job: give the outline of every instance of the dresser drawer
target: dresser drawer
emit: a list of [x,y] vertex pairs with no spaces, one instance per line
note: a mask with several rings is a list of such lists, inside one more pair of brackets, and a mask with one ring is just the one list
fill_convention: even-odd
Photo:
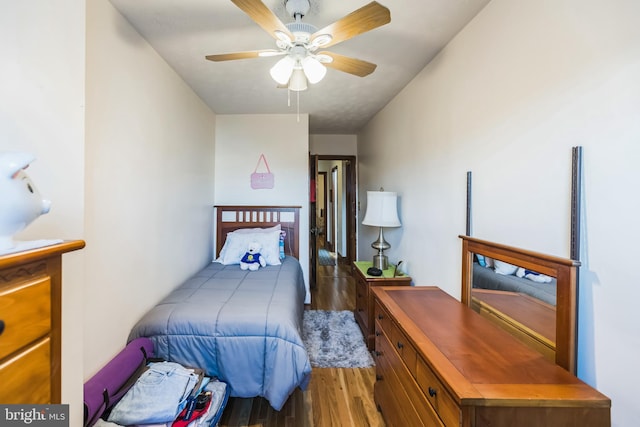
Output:
[[48,334],[51,328],[51,284],[50,277],[46,276],[27,283],[0,289],[0,318],[4,323],[4,330],[0,336],[0,359],[12,354],[28,344]]
[[[417,385],[414,379],[385,336],[381,335],[376,338],[376,363],[377,381],[376,386],[385,384],[400,401],[400,408],[392,412],[401,412],[401,417],[408,418],[402,426],[417,426],[422,425],[432,427],[443,427],[444,425]],[[397,420],[397,417],[386,417],[385,419]]]
[[417,352],[406,336],[391,319],[390,315],[377,303],[375,309],[376,310],[375,318],[377,323],[375,328],[377,337],[383,330],[387,336],[388,340],[398,353],[406,365],[412,376],[416,376],[416,368]]
[[16,404],[20,403],[41,404],[51,403],[51,366],[50,362],[51,350],[49,338],[45,338],[22,352],[15,355],[0,365],[0,402],[4,404]]
[[374,320],[378,323],[375,327],[375,335],[377,336],[384,331],[388,335],[393,323],[390,317],[384,308],[383,309],[376,299],[374,307]]
[[390,333],[392,339],[390,341],[406,365],[409,371],[414,378],[416,375],[416,367],[417,353],[413,346],[402,332],[392,323],[392,327]]
[[418,384],[434,409],[447,427],[457,427],[461,425],[461,410],[444,386],[421,357],[418,357],[417,363],[416,378]]
[[378,409],[381,413],[387,427],[394,427],[421,426],[420,422],[416,414],[411,411],[407,412],[403,405],[407,404],[407,397],[402,391],[398,392],[392,388],[392,382],[381,380],[375,382],[374,389],[374,396]]

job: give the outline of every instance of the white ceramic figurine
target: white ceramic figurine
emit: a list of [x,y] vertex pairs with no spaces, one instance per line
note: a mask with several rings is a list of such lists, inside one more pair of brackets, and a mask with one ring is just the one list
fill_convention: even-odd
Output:
[[43,199],[33,183],[24,171],[35,158],[32,154],[20,152],[0,151],[0,250],[14,248],[13,236],[24,228],[41,215],[49,212],[51,204],[49,200]]

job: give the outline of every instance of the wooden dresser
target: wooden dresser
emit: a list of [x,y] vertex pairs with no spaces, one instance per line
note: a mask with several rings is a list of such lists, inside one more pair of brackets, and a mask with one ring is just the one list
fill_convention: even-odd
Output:
[[370,350],[374,349],[375,344],[374,327],[374,302],[371,288],[377,286],[409,286],[411,283],[411,278],[405,275],[401,276],[394,276],[395,270],[395,265],[390,266],[387,270],[383,270],[383,276],[372,276],[367,274],[367,269],[374,264],[370,261],[355,261],[353,264],[355,273],[354,276],[356,283],[356,301],[354,315],[356,322],[360,328],[368,348]]
[[0,256],[0,404],[36,404],[61,403],[61,258],[63,253],[84,248],[84,241],[76,240],[11,254]]
[[561,367],[545,359],[543,355],[530,348],[471,309],[436,287],[377,287],[372,290],[375,301],[376,371],[375,400],[388,426],[505,427],[573,426],[577,427],[610,426],[610,400]]

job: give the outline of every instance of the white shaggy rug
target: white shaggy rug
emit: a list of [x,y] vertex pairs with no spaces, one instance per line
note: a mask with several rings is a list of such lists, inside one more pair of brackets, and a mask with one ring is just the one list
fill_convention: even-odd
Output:
[[308,351],[312,367],[325,368],[329,367],[338,368],[361,368],[374,366],[374,361],[366,346],[361,332],[355,321],[352,311],[305,310],[303,322],[303,340]]

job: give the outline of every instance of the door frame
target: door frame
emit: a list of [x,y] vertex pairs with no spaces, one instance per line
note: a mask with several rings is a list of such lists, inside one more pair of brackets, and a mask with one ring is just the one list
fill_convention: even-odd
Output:
[[[346,253],[342,261],[349,263],[356,260],[357,256],[357,159],[356,155],[324,155],[310,154],[310,181],[317,184],[317,162],[320,160],[331,160],[342,161],[345,167],[343,178],[345,186],[345,198],[346,214],[344,219],[346,224],[346,238],[347,244]],[[309,259],[316,265],[309,269],[315,273],[311,279],[311,283],[316,283],[317,265],[318,259],[316,254]],[[310,210],[315,217],[315,204],[310,203]],[[316,223],[314,218],[313,224]]]
[[330,180],[331,184],[329,190],[329,202],[331,210],[330,223],[330,227],[331,234],[326,233],[328,246],[331,252],[337,252],[337,238],[338,234],[337,225],[337,218],[338,192],[336,188],[336,185],[338,173],[338,166],[333,166],[330,172]]
[[[321,210],[324,220],[324,231],[320,230],[319,233],[320,235],[324,234],[324,242],[323,247],[327,246],[327,204],[328,196],[327,187],[327,172],[318,172],[318,179],[315,186],[322,185],[322,192],[318,191],[318,188],[316,188],[316,192],[317,198],[316,203],[321,203]],[[321,199],[318,195],[322,194]],[[322,177],[322,179],[319,178]]]

